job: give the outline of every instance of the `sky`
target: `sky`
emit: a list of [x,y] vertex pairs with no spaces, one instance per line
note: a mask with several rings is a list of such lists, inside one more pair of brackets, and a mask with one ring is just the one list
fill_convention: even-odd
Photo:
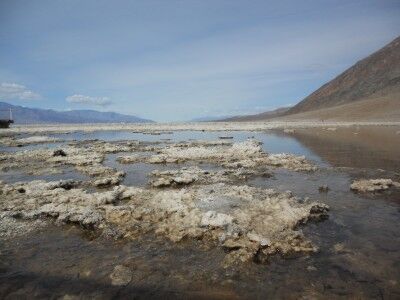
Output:
[[257,113],[295,104],[362,58],[381,48],[400,34],[400,0],[323,1],[191,0],[132,1],[74,0],[40,0],[34,1],[0,0],[0,100],[17,105],[61,110],[80,109],[92,109],[130,114],[162,122],[181,121],[207,116],[226,116]]

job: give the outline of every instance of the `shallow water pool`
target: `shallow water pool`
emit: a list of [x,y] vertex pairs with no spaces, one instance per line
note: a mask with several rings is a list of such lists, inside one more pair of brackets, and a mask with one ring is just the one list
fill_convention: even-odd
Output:
[[[0,243],[0,298],[19,298],[28,295],[33,298],[53,298],[78,296],[84,298],[173,298],[234,299],[238,298],[317,299],[400,299],[400,191],[395,189],[375,194],[356,194],[348,188],[353,180],[359,178],[389,178],[400,181],[400,135],[395,135],[399,128],[363,128],[351,127],[334,130],[318,129],[298,129],[291,133],[285,133],[281,130],[262,132],[175,132],[171,134],[152,135],[127,132],[110,132],[74,133],[54,136],[69,140],[101,139],[108,141],[126,140],[159,141],[166,139],[181,141],[192,139],[215,140],[222,136],[233,136],[232,142],[254,138],[263,142],[264,149],[272,153],[285,152],[304,156],[318,164],[319,168],[316,172],[295,172],[276,168],[271,178],[259,177],[250,179],[242,184],[285,191],[289,190],[301,200],[305,197],[328,204],[330,208],[329,219],[319,223],[311,223],[301,228],[319,249],[318,253],[291,257],[273,256],[266,265],[253,262],[227,268],[221,267],[225,252],[220,247],[207,247],[198,241],[189,240],[175,244],[150,233],[134,241],[121,240],[114,241],[70,225],[57,226],[51,224],[28,235]],[[105,165],[127,172],[123,184],[145,187],[149,179],[148,173],[155,169],[161,170],[179,168],[187,165],[181,164],[154,165],[144,164],[123,165],[114,160],[124,153],[107,155]],[[128,266],[132,269],[132,279],[126,287],[111,286],[109,276],[115,266],[120,264]],[[319,192],[321,185],[328,185],[329,192]],[[198,165],[204,168],[214,168],[207,165]]]

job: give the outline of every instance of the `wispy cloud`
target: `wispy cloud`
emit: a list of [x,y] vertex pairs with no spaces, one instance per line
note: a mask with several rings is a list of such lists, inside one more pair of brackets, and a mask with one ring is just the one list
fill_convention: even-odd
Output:
[[23,85],[22,85],[15,83],[10,83],[4,82],[0,84],[0,99],[3,100],[36,100],[41,98],[42,97],[38,94],[28,89]]
[[112,100],[111,102],[108,97],[94,97],[77,94],[69,96],[65,100],[70,103],[81,104],[85,104],[99,106],[107,106],[112,104]]
[[[289,0],[274,1],[254,0],[251,5],[244,1],[179,1],[135,1],[121,0],[117,6],[109,1],[99,1],[94,15],[91,1],[58,1],[45,0],[24,2],[14,1],[0,1],[4,5],[0,29],[0,81],[22,82],[38,89],[45,97],[38,106],[63,110],[72,104],[102,108],[106,105],[112,100],[112,110],[125,113],[138,114],[161,121],[187,120],[202,114],[202,110],[208,110],[208,114],[236,114],[255,113],[299,101],[357,61],[379,49],[398,35],[400,26],[400,1],[353,0],[339,1],[303,1],[296,4]],[[77,92],[90,96],[72,95]]]

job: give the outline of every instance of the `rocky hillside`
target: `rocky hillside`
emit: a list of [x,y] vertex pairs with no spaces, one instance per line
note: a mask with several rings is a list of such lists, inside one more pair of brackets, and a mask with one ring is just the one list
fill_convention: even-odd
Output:
[[8,118],[8,111],[11,107],[13,115],[13,118],[16,124],[52,123],[118,123],[122,122],[129,123],[134,123],[153,122],[150,120],[143,119],[135,116],[127,115],[111,112],[101,112],[93,110],[82,110],[60,111],[31,108],[12,105],[4,102],[0,102],[0,110],[1,112],[0,119],[4,118]]
[[222,121],[232,122],[243,121],[257,121],[269,119],[273,118],[278,117],[286,113],[290,108],[291,107],[283,107],[274,110],[252,115],[237,116],[228,118],[221,120]]
[[378,98],[390,96],[392,94],[397,94],[400,90],[400,36],[393,41],[378,51],[358,62],[331,81],[321,87],[292,108],[286,113],[287,115],[300,113],[338,106],[369,98]]

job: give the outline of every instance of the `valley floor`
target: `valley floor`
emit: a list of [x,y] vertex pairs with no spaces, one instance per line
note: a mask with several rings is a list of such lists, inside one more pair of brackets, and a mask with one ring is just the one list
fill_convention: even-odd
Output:
[[300,120],[278,120],[251,122],[211,122],[189,123],[121,123],[115,124],[111,123],[87,124],[31,124],[21,125],[23,124],[14,125],[8,129],[0,130],[0,136],[14,134],[27,133],[31,134],[52,133],[90,132],[99,131],[129,131],[141,133],[156,134],[168,131],[208,131],[212,132],[219,131],[261,131],[273,129],[319,128],[349,127],[354,126],[400,126],[400,120],[384,121],[344,121]]

